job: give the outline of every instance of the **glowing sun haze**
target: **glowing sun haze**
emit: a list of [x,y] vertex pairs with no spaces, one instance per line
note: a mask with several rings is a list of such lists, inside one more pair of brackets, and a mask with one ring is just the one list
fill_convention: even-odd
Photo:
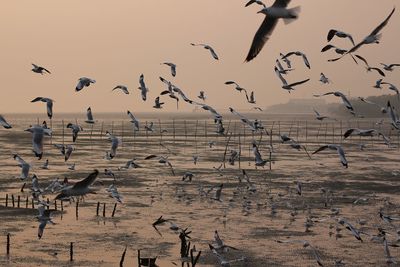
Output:
[[[398,1],[394,0],[367,1],[363,0],[323,0],[291,1],[290,7],[301,5],[300,18],[287,26],[280,20],[271,38],[259,55],[251,63],[243,63],[255,33],[264,18],[263,14],[256,14],[260,7],[255,5],[245,8],[246,1],[232,0],[165,0],[143,1],[131,0],[109,1],[98,0],[40,1],[4,1],[0,10],[0,31],[2,36],[0,44],[1,63],[0,67],[2,103],[0,113],[45,112],[44,105],[29,103],[36,95],[55,99],[54,112],[85,112],[88,105],[97,112],[151,111],[155,98],[165,87],[157,77],[162,76],[176,84],[191,98],[196,98],[200,90],[204,90],[207,96],[206,103],[225,113],[229,106],[239,109],[251,109],[244,96],[223,82],[235,79],[242,87],[255,91],[257,105],[261,107],[286,101],[293,98],[311,98],[312,94],[334,90],[350,91],[352,96],[376,95],[391,92],[386,89],[379,91],[371,87],[379,77],[374,73],[367,74],[362,64],[356,66],[349,56],[336,63],[330,63],[325,60],[336,56],[333,52],[320,53],[321,48],[325,45],[327,32],[332,28],[351,33],[357,43],[384,20]],[[400,31],[400,9],[396,11],[390,22],[383,30],[381,45],[365,45],[357,52],[368,59],[370,65],[380,67],[379,63],[400,63]],[[281,83],[274,73],[274,63],[280,52],[297,51],[306,52],[311,64],[311,70],[306,69],[300,59],[293,59],[295,71],[286,78],[291,82],[307,78],[313,79],[290,94],[280,88]],[[79,92],[74,91],[78,79],[84,76],[95,79],[97,83]],[[147,102],[142,102],[139,89],[139,77],[143,72],[149,91]],[[213,59],[207,50],[191,46],[190,42],[210,44],[221,58],[218,62]],[[53,74],[44,76],[31,72],[31,62],[48,68]],[[176,105],[173,99],[163,96],[164,111],[176,111]],[[400,69],[395,70],[384,79],[400,86]],[[177,63],[177,76],[172,78],[168,67],[159,64],[166,61]],[[319,72],[324,72],[334,83],[327,86],[319,84]],[[352,45],[346,40],[336,38],[330,42],[344,48],[348,48]],[[126,85],[131,93],[126,95],[119,91],[110,92],[118,84]],[[180,106],[181,111],[191,111],[194,107],[183,102]],[[273,1],[264,1],[268,6]]]

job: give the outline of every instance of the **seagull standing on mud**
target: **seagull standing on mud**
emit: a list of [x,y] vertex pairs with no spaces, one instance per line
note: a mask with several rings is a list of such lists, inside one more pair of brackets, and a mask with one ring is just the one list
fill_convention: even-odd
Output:
[[248,62],[255,58],[259,53],[263,47],[270,37],[278,22],[278,20],[282,18],[286,24],[296,19],[300,10],[300,7],[290,8],[292,9],[286,9],[291,0],[276,0],[272,6],[264,8],[258,12],[264,14],[265,18],[256,33],[254,37],[249,51],[245,61]]

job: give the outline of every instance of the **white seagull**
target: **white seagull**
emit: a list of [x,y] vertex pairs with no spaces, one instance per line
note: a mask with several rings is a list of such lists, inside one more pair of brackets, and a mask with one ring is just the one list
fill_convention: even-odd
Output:
[[48,72],[46,73],[51,74],[51,72],[45,68],[32,63],[33,68],[32,69],[33,72],[38,73],[43,75],[45,71],[46,72]]
[[163,64],[169,66],[171,71],[171,74],[174,78],[176,75],[176,65],[173,63],[169,62],[165,62],[161,64]]
[[87,110],[86,117],[87,115],[87,119],[84,121],[89,124],[94,124],[95,122],[95,121],[92,114],[91,108],[90,106]]
[[12,127],[1,114],[0,116],[0,125],[7,129],[13,128]]
[[352,35],[345,32],[333,29],[331,29],[328,33],[327,37],[327,41],[329,42],[336,36],[340,38],[348,38],[352,43],[354,47],[355,45],[355,43],[353,39]]
[[123,93],[128,94],[129,94],[129,92],[127,86],[123,85],[118,85],[112,89],[112,91],[117,90],[121,90]]
[[66,127],[71,129],[72,131],[73,142],[75,142],[77,138],[79,132],[84,130],[83,129],[81,126],[80,126],[76,124],[68,123]]
[[322,146],[312,153],[313,154],[319,153],[319,152],[324,150],[327,149],[336,150],[340,158],[341,162],[344,167],[348,168],[348,164],[347,160],[345,156],[345,153],[343,149],[340,145],[333,144],[330,144]]
[[282,18],[287,23],[292,20],[297,19],[300,8],[298,7],[293,8],[289,9],[286,8],[290,1],[291,0],[275,0],[272,6],[264,8],[258,12],[264,14],[265,18],[256,33],[254,37],[249,51],[245,61],[248,62],[255,58],[259,53],[263,47],[270,37],[277,24],[278,20]]
[[336,92],[330,92],[320,95],[314,95],[314,97],[319,97],[329,95],[333,95],[342,99],[343,103],[348,110],[349,110],[351,114],[355,116],[354,108],[350,102],[344,94],[338,91],[334,91]]
[[282,89],[288,90],[289,94],[291,90],[296,90],[293,87],[300,85],[309,81],[311,79],[306,79],[301,81],[290,84],[287,83],[286,79],[284,79],[282,75],[278,69],[279,68],[275,67],[275,72],[276,74],[280,79],[282,83]]
[[47,107],[47,114],[50,120],[52,117],[53,113],[52,109],[53,107],[53,103],[54,101],[52,99],[44,97],[37,97],[30,102],[39,102],[37,101],[45,102]]
[[128,110],[127,113],[131,120],[130,122],[133,124],[134,131],[138,131],[139,129],[139,122],[132,113]]
[[63,200],[68,199],[71,197],[78,196],[83,196],[89,193],[94,193],[93,189],[89,188],[89,186],[93,184],[98,175],[99,171],[96,169],[91,173],[84,179],[78,182],[73,185],[69,186],[62,190],[60,194],[57,195],[55,199],[57,200],[59,199]]
[[219,58],[215,51],[210,45],[204,44],[197,44],[191,43],[192,46],[201,46],[205,49],[209,50],[212,56],[215,60],[218,60]]
[[23,180],[29,177],[29,173],[30,169],[31,166],[18,155],[16,154],[12,156],[17,162],[18,160],[18,165],[21,169],[21,175],[17,178],[21,178],[19,179]]
[[285,55],[282,56],[282,59],[285,59],[293,55],[300,56],[301,56],[303,60],[305,65],[310,69],[310,64],[307,57],[303,52],[297,51],[292,51],[294,52],[290,52]]
[[31,133],[32,133],[32,139],[33,151],[36,157],[38,157],[39,161],[42,157],[43,153],[43,141],[44,135],[52,136],[51,135],[52,133],[50,129],[46,129],[41,126],[37,125],[35,125],[25,130]]
[[144,76],[145,75],[141,74],[139,80],[140,87],[139,85],[138,89],[141,90],[141,94],[143,102],[144,101],[146,101],[146,97],[149,90],[146,86],[144,80]]
[[79,79],[78,82],[77,87],[76,85],[75,91],[77,91],[77,92],[81,90],[85,87],[91,86],[89,85],[92,83],[96,83],[96,81],[92,79],[85,77],[83,77]]

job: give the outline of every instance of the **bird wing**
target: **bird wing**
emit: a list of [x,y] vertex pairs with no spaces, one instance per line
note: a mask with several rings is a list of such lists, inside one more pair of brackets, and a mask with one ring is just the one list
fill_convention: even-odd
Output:
[[328,148],[328,145],[323,145],[325,146],[322,146],[312,153],[313,154],[319,153],[319,152],[324,150]]
[[363,57],[359,55],[355,55],[355,57],[356,57],[364,62],[367,67],[369,67],[369,65],[366,59]]
[[1,114],[0,117],[0,126],[1,124],[4,128],[9,129],[13,127],[5,120],[5,119]]
[[[263,47],[270,37],[273,31],[276,26],[278,21],[277,19],[272,17],[266,16],[264,20],[257,31],[253,39],[250,49],[246,58],[245,61],[248,62],[255,58],[259,53],[262,49]],[[278,6],[278,3],[285,2],[291,2],[289,1],[282,1],[276,0],[273,6]]]
[[325,52],[333,48],[337,48],[334,46],[329,44],[325,46],[321,49],[321,52]]
[[332,40],[332,38],[336,35],[337,31],[338,30],[332,29],[328,32],[327,39],[328,42]]
[[158,157],[157,155],[150,155],[144,158],[146,160],[152,159]]
[[31,100],[31,102],[35,102],[42,101],[43,97],[36,97],[35,99]]
[[47,101],[46,103],[47,109],[47,114],[50,119],[51,119],[53,114],[52,109],[53,105],[53,101],[49,100],[51,101]]
[[309,81],[311,79],[307,79],[305,80],[304,80],[290,84],[289,86],[292,87],[299,85],[300,85]]
[[393,14],[395,10],[395,8],[393,8],[391,12],[387,18],[379,25],[372,31],[370,35],[376,35],[386,26]]
[[306,66],[310,69],[310,64],[308,60],[308,59],[305,54],[302,54],[302,57],[304,62]]
[[204,47],[209,50],[214,59],[218,60],[219,59],[218,56],[212,47],[208,46]]
[[33,147],[34,152],[38,154],[41,154],[43,150],[43,138],[44,134],[43,129],[38,128],[34,128],[32,139]]
[[283,85],[287,85],[287,81],[285,80],[280,72],[276,66],[275,68],[275,72],[276,74],[280,79],[283,84]]
[[348,129],[344,134],[344,139],[350,136],[356,129],[352,128]]
[[91,185],[95,180],[97,177],[99,173],[100,172],[96,169],[91,173],[84,179],[74,184],[73,189],[83,187],[87,187]]

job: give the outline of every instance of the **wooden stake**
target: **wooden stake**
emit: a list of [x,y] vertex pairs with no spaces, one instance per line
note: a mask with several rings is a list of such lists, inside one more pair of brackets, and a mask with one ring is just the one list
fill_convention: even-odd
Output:
[[73,261],[73,242],[70,242],[70,261]]
[[99,214],[100,202],[97,202],[96,215],[97,216],[99,216]]
[[11,255],[10,254],[10,233],[7,233],[7,237],[6,252],[7,256]]
[[115,203],[114,206],[112,213],[112,216],[110,217],[114,217],[117,205],[117,203]]
[[8,207],[8,194],[6,194],[5,207]]
[[105,217],[106,211],[106,203],[103,203],[103,217]]

